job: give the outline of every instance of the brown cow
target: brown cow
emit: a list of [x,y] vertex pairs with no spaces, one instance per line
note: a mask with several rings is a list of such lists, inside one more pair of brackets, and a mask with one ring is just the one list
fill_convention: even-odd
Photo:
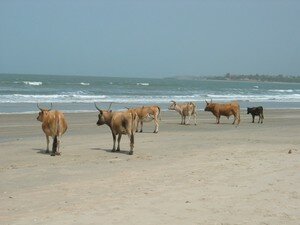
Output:
[[143,107],[127,109],[133,113],[136,113],[138,117],[138,120],[136,126],[136,132],[138,132],[139,123],[141,125],[140,130],[140,132],[143,132],[143,122],[149,122],[153,120],[154,120],[155,126],[154,132],[152,133],[158,133],[158,126],[159,128],[158,118],[160,114],[160,107],[158,106],[143,106]]
[[51,108],[49,109],[41,109],[37,103],[37,106],[40,110],[39,114],[37,118],[38,121],[42,122],[42,129],[46,136],[47,146],[46,153],[49,153],[49,137],[51,136],[53,139],[52,151],[51,156],[59,155],[61,154],[60,149],[60,140],[62,135],[66,132],[67,128],[67,123],[66,121],[63,113],[55,110],[56,111],[51,111],[52,107],[52,102],[51,104]]
[[224,104],[214,103],[205,101],[206,103],[205,111],[211,111],[216,118],[217,125],[218,124],[220,123],[220,118],[221,116],[225,116],[228,118],[232,115],[234,116],[234,120],[232,124],[235,124],[236,119],[237,121],[237,126],[240,122],[240,107],[237,101],[232,102]]
[[[96,124],[99,126],[106,124],[111,130],[111,131],[113,138],[113,145],[112,152],[119,151],[120,151],[120,143],[122,135],[123,134],[127,134],[130,140],[130,148],[129,155],[133,155],[135,126],[137,118],[137,115],[128,111],[124,112],[113,112],[110,110],[102,110],[97,107],[96,103],[95,102],[95,106],[98,111],[99,111],[98,120]],[[118,145],[116,150],[116,137],[118,134]]]

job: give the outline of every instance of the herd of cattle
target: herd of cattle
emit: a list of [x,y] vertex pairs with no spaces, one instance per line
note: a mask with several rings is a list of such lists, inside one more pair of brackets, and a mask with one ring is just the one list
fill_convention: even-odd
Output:
[[[114,111],[110,110],[111,104],[107,110],[101,109],[95,104],[96,109],[99,111],[97,125],[100,126],[105,124],[110,128],[113,139],[113,145],[112,152],[120,151],[120,142],[123,134],[128,135],[130,142],[130,149],[129,154],[132,155],[134,146],[134,135],[138,130],[140,125],[140,132],[143,132],[143,122],[154,120],[155,126],[154,133],[158,133],[159,123],[159,119],[161,110],[159,106],[145,106],[137,108],[129,108],[125,111]],[[37,106],[40,111],[37,120],[42,122],[42,129],[46,136],[47,146],[46,153],[49,153],[49,137],[53,138],[52,152],[51,155],[53,156],[61,154],[60,149],[60,141],[61,137],[66,131],[68,126],[63,113],[57,110],[51,111],[52,107],[52,102],[50,109],[43,109],[37,103]],[[220,124],[220,117],[224,116],[228,118],[233,115],[234,119],[233,124],[240,124],[240,107],[237,101],[224,104],[209,102],[206,101],[206,106],[204,111],[210,111],[216,118],[216,123]],[[181,118],[181,125],[189,124],[192,116],[193,116],[195,125],[197,124],[196,117],[197,116],[196,103],[190,102],[183,104],[179,104],[172,100],[168,110],[174,110],[180,114]],[[255,116],[259,117],[258,123],[263,123],[264,116],[263,115],[263,106],[247,108],[247,114],[252,114],[252,123],[254,123]],[[118,142],[116,147],[116,137]]]

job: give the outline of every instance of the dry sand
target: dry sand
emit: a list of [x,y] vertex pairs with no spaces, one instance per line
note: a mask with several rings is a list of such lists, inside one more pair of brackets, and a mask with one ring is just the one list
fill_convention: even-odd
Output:
[[62,156],[52,157],[44,153],[46,142],[36,115],[0,115],[0,224],[20,224],[24,225],[43,224],[82,224],[175,225],[192,224],[215,225],[228,224],[291,225],[300,224],[300,110],[265,110],[265,124],[251,124],[251,116],[242,111],[240,127],[231,125],[232,119],[221,118],[221,124],[217,125],[212,114],[201,111],[198,115],[198,125],[181,126],[179,115],[174,112],[163,112],[159,134],[153,134],[154,123],[145,123],[144,132],[135,134],[135,147],[133,156],[128,155],[129,143],[127,136],[122,137],[121,147],[124,151],[111,154],[112,138],[108,126],[96,127],[97,113],[88,113],[66,114],[70,127],[62,140]]

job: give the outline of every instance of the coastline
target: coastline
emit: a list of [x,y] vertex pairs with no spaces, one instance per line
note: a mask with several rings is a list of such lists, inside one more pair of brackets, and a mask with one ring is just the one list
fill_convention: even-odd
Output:
[[[0,115],[19,114],[34,114],[38,112],[38,110],[35,103],[0,103]],[[246,110],[247,107],[263,106],[265,110],[266,109],[274,110],[276,109],[280,110],[289,109],[300,109],[300,102],[262,102],[244,101],[238,100],[239,103],[242,110]],[[66,113],[91,113],[98,110],[95,109],[94,103],[53,103],[53,109],[60,110]],[[158,104],[149,102],[145,104],[137,103],[127,103],[116,103],[112,104],[112,109],[118,111],[123,110],[127,107],[140,107],[143,105],[156,105],[160,106],[162,111],[167,111],[170,104],[169,102],[159,103]],[[198,111],[203,111],[205,107],[205,101],[196,101]],[[105,109],[109,106],[110,102],[103,102],[99,101],[98,104]],[[42,107],[49,107],[51,103],[42,103]],[[221,103],[227,101],[217,101]]]
[[0,152],[2,156],[0,160],[0,200],[0,219],[3,224],[102,224],[176,224],[281,224],[294,225],[300,220],[299,207],[300,192],[299,186],[300,176],[299,172],[300,146],[298,135],[300,131],[300,110],[284,109],[286,110],[265,110],[264,124],[251,123],[251,116],[241,112],[241,123],[238,127],[231,125],[232,119],[221,118],[221,125],[215,124],[215,119],[211,113],[198,111],[198,125],[180,125],[180,116],[175,112],[162,112],[159,134],[153,134],[154,123],[144,123],[144,133],[136,133],[134,155],[128,156],[129,141],[126,135],[122,137],[120,153],[111,153],[112,139],[108,126],[96,127],[97,113],[65,113],[69,124],[69,129],[63,137],[61,146],[62,156],[52,157],[44,153],[46,142],[41,129],[41,124],[36,120],[37,114],[0,115]]

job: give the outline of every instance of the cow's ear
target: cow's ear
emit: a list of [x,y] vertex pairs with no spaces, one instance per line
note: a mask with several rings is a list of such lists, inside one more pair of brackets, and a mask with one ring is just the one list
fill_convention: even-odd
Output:
[[205,99],[206,104],[208,105],[209,104]]
[[109,110],[109,112],[112,112],[112,110]]
[[99,112],[102,116],[103,114],[103,110],[99,110]]

